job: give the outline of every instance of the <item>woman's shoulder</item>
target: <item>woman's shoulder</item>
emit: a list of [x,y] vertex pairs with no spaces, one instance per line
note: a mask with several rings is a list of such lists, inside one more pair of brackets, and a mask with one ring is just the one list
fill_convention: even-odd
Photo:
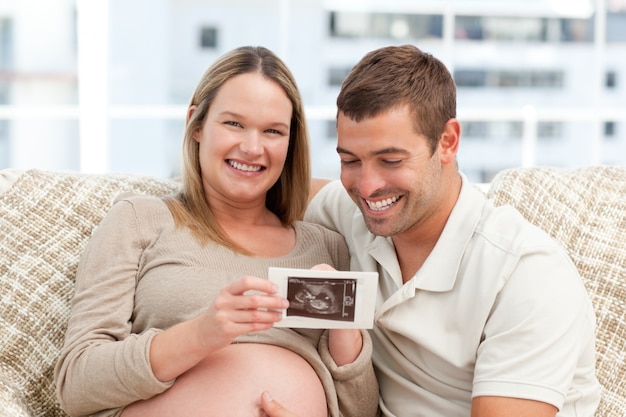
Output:
[[121,213],[126,212],[130,212],[138,219],[150,219],[153,221],[164,221],[171,218],[171,213],[167,205],[162,197],[131,193],[124,193],[117,196],[114,200],[111,208],[111,212],[116,212]]
[[322,240],[327,245],[334,245],[338,244],[345,245],[345,238],[339,233],[327,228],[324,226],[316,223],[304,221],[298,221],[293,224],[296,232],[302,239],[311,241],[314,240]]
[[321,225],[313,222],[303,221],[295,221],[294,226],[296,232],[305,233],[315,236],[320,236],[332,238],[342,238],[340,234]]
[[148,208],[153,209],[166,208],[167,206],[163,198],[151,195],[138,194],[130,192],[126,192],[119,195],[114,199],[113,203],[114,205],[123,202],[130,204],[132,206],[140,208]]
[[341,234],[316,223],[301,221],[294,223],[294,227],[301,243],[310,246],[322,245],[332,258],[331,264],[338,270],[349,270],[349,252],[344,238]]

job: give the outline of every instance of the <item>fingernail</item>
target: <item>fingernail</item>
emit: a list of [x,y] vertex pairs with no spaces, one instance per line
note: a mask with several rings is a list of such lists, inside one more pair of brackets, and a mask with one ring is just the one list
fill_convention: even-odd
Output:
[[272,398],[268,392],[263,392],[262,397],[263,395],[263,399],[267,402],[270,402],[274,400]]

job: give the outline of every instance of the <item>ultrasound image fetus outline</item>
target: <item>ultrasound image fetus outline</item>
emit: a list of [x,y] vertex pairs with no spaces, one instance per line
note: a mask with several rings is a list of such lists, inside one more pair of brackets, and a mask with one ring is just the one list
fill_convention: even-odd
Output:
[[294,297],[298,302],[302,303],[304,310],[310,313],[325,314],[334,314],[339,312],[341,307],[335,294],[330,286],[318,284],[313,285],[303,284]]

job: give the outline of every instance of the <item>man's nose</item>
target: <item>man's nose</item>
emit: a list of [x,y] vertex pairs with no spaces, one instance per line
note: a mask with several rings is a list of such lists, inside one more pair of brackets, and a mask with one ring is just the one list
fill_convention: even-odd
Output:
[[363,164],[357,175],[356,185],[360,195],[363,197],[367,197],[373,195],[379,190],[384,188],[385,184],[384,178],[376,167],[371,164]]

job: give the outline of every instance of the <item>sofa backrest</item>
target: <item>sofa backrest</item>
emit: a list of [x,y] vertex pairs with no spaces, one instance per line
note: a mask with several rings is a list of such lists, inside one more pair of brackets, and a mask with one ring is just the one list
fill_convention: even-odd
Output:
[[508,204],[515,207],[532,223],[546,231],[565,247],[580,272],[595,309],[597,322],[597,375],[602,386],[601,401],[596,417],[622,417],[626,415],[626,168],[612,167],[588,167],[576,169],[521,168],[502,171],[493,180],[488,194],[496,205]]
[[[164,195],[172,192],[180,186],[176,182],[137,175],[97,175],[51,172],[31,170],[22,174],[0,197],[0,407],[5,413],[8,406],[27,408],[32,416],[61,417],[65,415],[56,402],[53,383],[53,370],[63,342],[74,286],[74,280],[79,259],[91,234],[109,209],[115,197],[126,192],[154,195]],[[27,414],[10,411],[15,416]]]

